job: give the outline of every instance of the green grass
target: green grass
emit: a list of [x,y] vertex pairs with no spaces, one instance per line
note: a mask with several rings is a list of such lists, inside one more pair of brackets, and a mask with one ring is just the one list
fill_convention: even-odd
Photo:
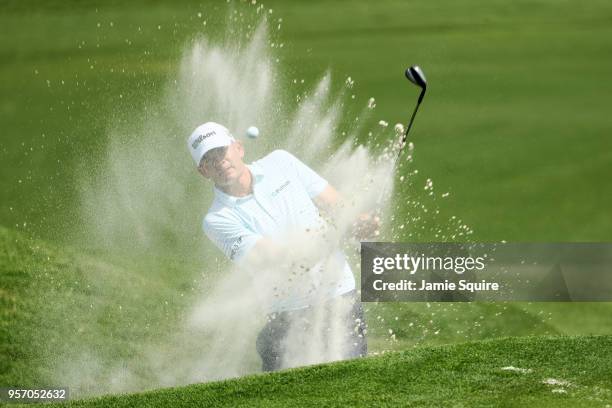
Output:
[[[181,327],[181,318],[202,291],[197,269],[190,270],[188,264],[177,265],[171,270],[155,270],[149,265],[120,266],[114,262],[80,254],[77,250],[58,246],[29,238],[22,233],[0,228],[0,302],[0,342],[2,349],[0,356],[0,384],[21,387],[52,386],[59,381],[70,384],[76,381],[80,388],[72,390],[75,396],[107,389],[106,383],[119,363],[133,370],[132,387],[147,389],[158,386],[157,371],[170,368],[147,365],[148,348],[159,344],[166,353],[175,356],[176,362],[202,352],[203,343],[199,337],[194,337],[195,345],[172,337]],[[422,346],[447,344],[514,336],[582,334],[612,334],[612,304],[514,303],[391,303],[366,305],[369,349],[373,356],[393,350],[420,350]],[[257,357],[253,346],[251,353],[253,364],[247,371],[257,371]],[[71,377],[76,373],[82,373],[80,382]]]
[[[160,390],[130,395],[111,396],[72,402],[64,406],[77,407],[180,407],[193,406],[261,407],[307,406],[344,407],[348,406],[491,407],[553,406],[558,407],[602,407],[612,402],[612,336],[595,337],[548,337],[512,338],[438,347],[429,347],[357,360],[303,368],[227,381]],[[542,383],[550,378],[571,383],[567,386],[553,386]],[[502,370],[509,366],[531,370],[528,374]],[[552,389],[564,389],[566,393],[553,393]]]
[[[23,235],[0,227],[0,269],[1,273],[0,300],[0,384],[8,386],[32,386],[55,383],[64,365],[82,358],[84,353],[93,353],[101,363],[131,358],[153,339],[160,339],[175,326],[180,311],[186,307],[198,287],[189,277],[188,269],[162,271],[177,276],[171,282],[158,271],[128,270],[110,262],[83,255],[74,250],[62,248],[40,241],[30,239]],[[98,375],[105,375],[101,368]]]
[[[400,205],[407,195],[428,202],[421,189],[427,177],[433,178],[437,193],[451,191],[449,199],[439,201],[444,217],[458,216],[475,229],[474,240],[610,241],[612,194],[606,184],[612,165],[609,135],[612,125],[607,109],[612,83],[607,76],[612,69],[612,8],[607,1],[590,1],[578,7],[571,3],[548,0],[512,2],[408,2],[389,0],[375,3],[354,1],[326,2],[265,2],[283,22],[282,29],[272,33],[287,45],[279,52],[288,86],[291,78],[304,78],[308,87],[329,68],[334,76],[334,89],[340,88],[346,75],[355,79],[355,101],[347,103],[347,123],[372,95],[378,100],[370,125],[382,118],[392,123],[405,121],[417,94],[402,77],[402,69],[414,61],[424,66],[431,85],[412,135],[417,147],[414,166],[420,170],[413,187],[399,190],[397,216],[405,219],[412,209]],[[225,5],[217,3],[183,2],[178,3],[58,2],[4,2],[7,12],[0,15],[0,25],[6,34],[0,41],[3,57],[0,66],[0,118],[5,136],[0,154],[4,174],[0,223],[56,240],[68,238],[63,232],[79,226],[74,204],[79,199],[77,166],[84,161],[96,163],[105,148],[108,127],[128,122],[144,105],[161,97],[165,81],[174,74],[182,46],[201,30],[217,38],[224,27]],[[446,222],[446,218],[431,220],[431,214],[423,214],[425,226]],[[433,238],[427,227],[419,238]]]

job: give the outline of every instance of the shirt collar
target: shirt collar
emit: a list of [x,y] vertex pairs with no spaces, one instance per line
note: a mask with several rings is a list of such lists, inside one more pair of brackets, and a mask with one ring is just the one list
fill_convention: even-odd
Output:
[[[219,199],[223,204],[233,207],[238,203],[243,200],[249,198],[250,196],[241,197],[237,197],[227,194],[215,186],[213,187],[214,191],[215,197]],[[247,166],[253,177],[254,183],[253,189],[255,185],[261,181],[264,176],[263,169],[257,163],[253,163]]]
[[259,182],[264,177],[264,173],[263,170],[260,165],[256,162],[253,163],[247,166],[247,167],[251,172],[255,179],[255,183]]

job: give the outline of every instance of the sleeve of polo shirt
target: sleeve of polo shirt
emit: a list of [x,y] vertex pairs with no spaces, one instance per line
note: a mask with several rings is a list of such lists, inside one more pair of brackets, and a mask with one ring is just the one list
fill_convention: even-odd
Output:
[[250,230],[238,221],[215,214],[207,214],[203,222],[203,229],[208,238],[232,261],[239,261],[248,253],[262,236]]
[[322,177],[316,172],[290,153],[286,151],[282,151],[284,158],[290,163],[296,174],[298,179],[306,190],[310,198],[313,198],[319,195],[325,189],[328,184],[328,181]]

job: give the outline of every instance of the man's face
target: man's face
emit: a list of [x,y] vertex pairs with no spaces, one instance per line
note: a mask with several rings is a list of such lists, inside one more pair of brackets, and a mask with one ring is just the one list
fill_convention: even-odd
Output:
[[246,167],[242,160],[244,156],[244,149],[241,143],[237,141],[228,146],[212,149],[203,157],[198,170],[204,177],[210,179],[218,186],[227,186],[231,185],[237,181],[246,169]]

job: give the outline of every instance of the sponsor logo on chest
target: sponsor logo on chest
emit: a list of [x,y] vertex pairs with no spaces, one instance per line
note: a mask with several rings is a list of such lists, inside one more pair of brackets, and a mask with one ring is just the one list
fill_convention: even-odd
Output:
[[271,193],[271,197],[275,197],[281,192],[290,184],[290,180],[288,180],[284,182]]

